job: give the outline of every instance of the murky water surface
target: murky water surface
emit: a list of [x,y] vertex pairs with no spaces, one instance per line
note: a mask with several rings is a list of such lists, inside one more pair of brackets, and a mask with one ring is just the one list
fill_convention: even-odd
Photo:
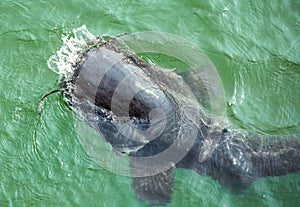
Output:
[[[130,184],[130,178],[116,175],[102,168],[87,155],[77,138],[73,122],[72,113],[58,94],[50,96],[44,101],[42,115],[39,122],[36,110],[38,100],[42,94],[59,87],[60,76],[48,68],[47,61],[63,44],[62,36],[70,33],[73,29],[85,25],[93,35],[105,34],[116,35],[124,32],[159,31],[176,34],[194,43],[206,53],[217,68],[225,88],[227,104],[227,114],[234,123],[246,129],[254,129],[263,133],[278,134],[300,134],[300,15],[300,2],[291,0],[285,1],[230,1],[226,2],[217,0],[209,1],[93,1],[34,1],[20,1],[2,0],[0,4],[0,90],[0,124],[0,206],[144,206],[145,204],[136,198]],[[175,173],[174,191],[169,206],[297,206],[300,202],[300,174],[296,173],[280,177],[270,177],[256,181],[242,194],[232,194],[222,187],[216,181],[187,170],[177,169]]]

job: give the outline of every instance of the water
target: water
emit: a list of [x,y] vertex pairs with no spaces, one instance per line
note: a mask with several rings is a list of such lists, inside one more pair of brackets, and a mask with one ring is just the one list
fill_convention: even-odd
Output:
[[[133,3],[129,1],[99,1],[92,3],[84,1],[20,1],[2,0],[0,4],[0,56],[0,86],[1,92],[0,125],[0,206],[145,206],[142,202],[137,200],[131,187],[129,178],[116,175],[107,171],[99,166],[86,154],[77,138],[72,121],[72,114],[58,94],[50,96],[44,101],[40,123],[37,116],[36,105],[41,95],[48,91],[58,88],[59,75],[48,68],[47,61],[63,44],[62,36],[85,24],[92,34],[106,34],[115,35],[125,32],[152,31],[162,31],[179,35],[194,43],[206,53],[215,65],[222,79],[226,93],[228,115],[232,121],[244,128],[257,130],[264,133],[279,134],[300,133],[299,121],[300,107],[300,64],[299,60],[300,50],[300,2],[296,1],[249,2],[197,1],[182,2],[168,1],[140,1]],[[229,193],[216,182],[211,179],[186,170],[178,169],[175,173],[174,192],[169,206],[179,206],[183,205],[196,206],[297,206],[300,202],[300,174],[296,173],[280,177],[270,177],[256,181],[244,192],[240,194]]]

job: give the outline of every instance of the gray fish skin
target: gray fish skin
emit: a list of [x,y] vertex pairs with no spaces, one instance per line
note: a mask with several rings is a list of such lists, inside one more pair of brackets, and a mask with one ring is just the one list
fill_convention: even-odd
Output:
[[[180,116],[178,104],[176,98],[166,92],[152,80],[147,72],[149,65],[135,55],[125,56],[119,55],[112,42],[106,42],[98,48],[94,48],[87,52],[81,61],[77,65],[70,84],[77,86],[72,90],[68,90],[65,95],[68,100],[84,114],[93,113],[98,117],[97,126],[106,140],[111,144],[116,151],[123,153],[129,152],[131,157],[143,157],[157,154],[168,148],[173,142],[178,132]],[[278,176],[300,171],[300,136],[286,138],[281,136],[269,136],[231,127],[221,128],[199,121],[199,132],[193,146],[182,160],[175,167],[190,169],[202,175],[211,177],[230,189],[234,191],[239,191],[245,188],[258,178],[269,176]],[[131,74],[127,81],[128,87],[124,88],[123,93],[128,93],[132,90],[139,91],[133,98],[129,108],[129,117],[128,122],[131,127],[130,135],[138,137],[143,136],[135,132],[150,127],[148,112],[155,107],[161,107],[167,115],[167,125],[158,138],[150,141],[145,137],[137,141],[129,139],[117,130],[121,125],[121,120],[113,117],[123,116],[122,108],[111,108],[113,93],[124,78]],[[174,167],[152,176],[142,177],[132,177],[132,185],[138,197],[151,205],[163,205],[170,202],[173,184]],[[216,140],[219,140],[213,152],[204,160],[199,160],[199,155],[203,147],[205,138],[209,131],[215,131]],[[107,71],[106,65],[110,65],[104,57],[103,53],[109,53],[119,62]],[[97,82],[97,71],[102,70],[106,72],[101,77],[101,82]],[[146,84],[151,92],[147,94],[144,89]],[[88,104],[84,106],[83,101],[88,99]],[[91,57],[98,52],[99,56]],[[134,168],[134,162],[130,166]]]
[[179,167],[191,169],[202,175],[209,176],[217,180],[226,187],[235,192],[239,192],[249,186],[254,181],[259,178],[270,176],[279,176],[300,171],[300,140],[298,136],[276,136],[262,135],[257,133],[234,129],[225,129],[225,132],[223,132],[222,137],[218,146],[208,159],[203,162],[200,162],[196,159],[202,144],[196,141],[192,149],[183,160],[176,165]]

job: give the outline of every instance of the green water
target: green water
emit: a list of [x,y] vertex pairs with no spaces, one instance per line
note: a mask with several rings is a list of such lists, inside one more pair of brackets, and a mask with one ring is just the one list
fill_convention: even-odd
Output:
[[[59,76],[48,68],[47,61],[62,45],[61,36],[84,24],[94,34],[108,34],[115,35],[125,32],[152,31],[162,31],[179,35],[194,43],[206,53],[215,65],[224,84],[228,106],[228,115],[232,121],[244,128],[257,130],[264,133],[279,134],[300,133],[300,2],[296,0],[276,1],[171,1],[64,1],[57,0],[45,1],[24,0],[20,1],[2,0],[0,4],[0,87],[1,91],[0,126],[0,206],[144,206],[145,204],[137,200],[131,187],[129,178],[116,175],[102,168],[93,161],[82,148],[77,138],[72,121],[72,114],[58,94],[48,97],[43,105],[43,111],[40,123],[37,116],[36,105],[40,96],[46,92],[58,88]],[[186,170],[178,169],[175,173],[174,190],[170,206],[298,206],[300,202],[300,174],[296,173],[285,176],[261,179],[255,182],[243,194],[232,194],[211,179]]]

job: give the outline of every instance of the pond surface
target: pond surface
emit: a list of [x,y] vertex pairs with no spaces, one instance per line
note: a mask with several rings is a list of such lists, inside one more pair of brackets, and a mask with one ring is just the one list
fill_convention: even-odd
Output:
[[[130,178],[117,175],[106,170],[93,161],[86,153],[79,142],[74,127],[72,113],[58,94],[47,97],[42,106],[42,115],[39,122],[36,109],[38,100],[44,93],[59,88],[60,76],[48,68],[47,61],[63,45],[62,36],[85,24],[90,32],[96,35],[105,34],[115,35],[126,32],[154,31],[167,32],[181,36],[197,45],[211,60],[217,68],[225,89],[227,105],[227,116],[240,127],[270,134],[300,134],[300,6],[300,2],[295,0],[279,1],[230,1],[226,2],[218,0],[206,1],[115,1],[61,1],[57,0],[47,1],[37,1],[29,0],[23,1],[1,0],[0,5],[0,87],[1,91],[0,96],[0,206],[146,206],[136,198],[130,184]],[[285,176],[264,178],[255,182],[242,194],[231,194],[216,181],[187,170],[176,169],[174,189],[170,206],[298,206],[300,202],[300,172]]]

